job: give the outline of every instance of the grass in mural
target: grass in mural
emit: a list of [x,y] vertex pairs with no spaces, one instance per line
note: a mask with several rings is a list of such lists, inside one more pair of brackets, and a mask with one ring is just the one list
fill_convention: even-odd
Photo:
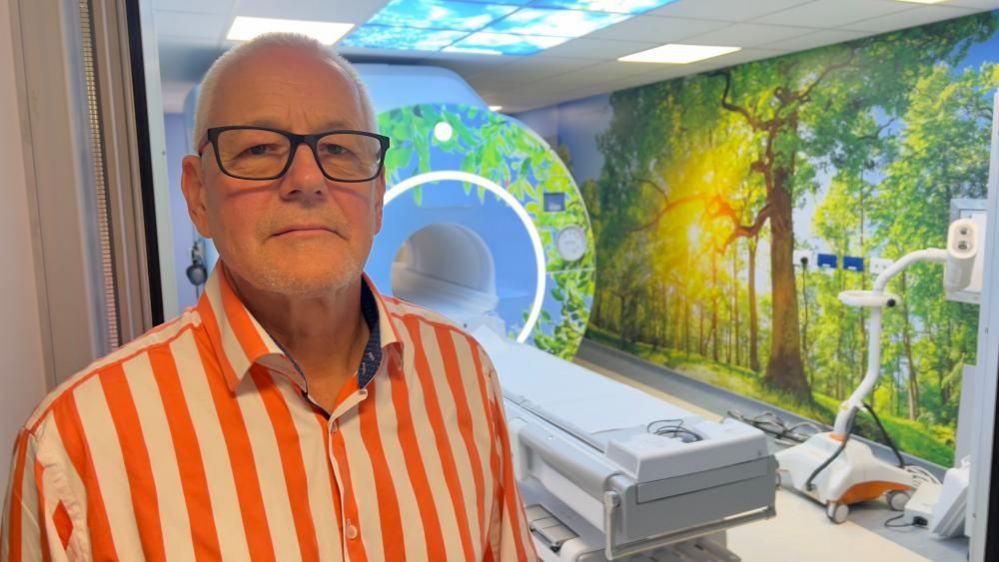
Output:
[[[834,420],[840,401],[818,392],[813,392],[813,402],[803,402],[790,395],[765,386],[760,374],[744,368],[721,363],[716,363],[697,354],[657,347],[642,341],[622,346],[618,335],[591,325],[586,334],[587,339],[621,349],[653,363],[667,367],[687,377],[719,387],[739,395],[774,404],[802,416],[830,425]],[[880,413],[879,418],[898,447],[911,454],[944,466],[952,466],[954,433],[952,427],[932,425]],[[857,418],[854,432],[878,442],[884,442],[872,418],[864,413]]]

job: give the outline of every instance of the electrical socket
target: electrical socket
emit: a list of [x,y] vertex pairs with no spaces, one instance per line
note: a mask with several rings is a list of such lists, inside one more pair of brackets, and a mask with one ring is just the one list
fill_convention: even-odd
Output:
[[968,256],[974,256],[977,251],[977,225],[972,219],[964,218],[953,222],[950,226],[948,234],[948,249],[952,256],[960,258]]
[[793,266],[799,267],[807,264],[808,266],[815,267],[816,263],[815,252],[808,250],[799,250],[793,252]]
[[877,276],[885,271],[894,263],[893,260],[881,258],[870,258],[869,262],[869,270],[872,275]]

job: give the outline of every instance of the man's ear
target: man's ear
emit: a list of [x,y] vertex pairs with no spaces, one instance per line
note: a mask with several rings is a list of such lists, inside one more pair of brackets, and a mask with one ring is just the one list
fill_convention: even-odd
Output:
[[182,160],[182,170],[181,185],[190,218],[200,235],[206,238],[211,238],[207,209],[207,189],[204,183],[200,156],[188,155]]
[[382,224],[384,201],[386,187],[384,167],[375,181],[375,191],[374,195],[375,199],[375,211],[376,215],[375,220],[375,234],[380,232]]

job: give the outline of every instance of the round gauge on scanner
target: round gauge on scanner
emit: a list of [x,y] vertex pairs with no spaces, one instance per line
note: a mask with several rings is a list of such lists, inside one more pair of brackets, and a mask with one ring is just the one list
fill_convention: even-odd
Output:
[[558,235],[556,243],[560,256],[567,261],[577,261],[584,255],[587,245],[586,234],[584,230],[577,226],[570,226],[561,230]]

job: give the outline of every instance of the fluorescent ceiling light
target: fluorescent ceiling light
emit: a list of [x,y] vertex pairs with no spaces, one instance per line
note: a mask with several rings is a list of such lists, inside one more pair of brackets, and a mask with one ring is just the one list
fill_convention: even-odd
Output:
[[627,62],[664,63],[675,64],[686,64],[720,56],[741,50],[741,47],[708,46],[675,44],[667,44],[662,46],[625,56],[617,60]]
[[898,1],[910,3],[927,4],[932,4],[943,3],[949,0],[898,0]]
[[500,105],[488,105],[489,109],[494,112],[499,112],[504,107]]
[[483,32],[470,34],[469,36],[442,50],[452,52],[466,52],[488,54],[527,55],[558,45],[569,39],[562,37],[532,36]]
[[507,33],[521,35],[565,37],[570,38],[579,37],[630,18],[629,15],[569,10],[552,10],[527,8],[519,10],[489,26],[485,31],[499,33]]
[[345,47],[356,47],[390,49],[433,51],[438,51],[443,48],[466,36],[466,31],[430,30],[396,27],[388,27],[370,24],[361,26],[340,44]]
[[393,0],[366,23],[387,26],[472,31],[478,31],[495,20],[509,14],[519,8],[510,6],[449,1],[427,0]]
[[633,15],[638,15],[674,2],[676,0],[537,0],[531,5],[537,7],[569,9],[597,12],[623,13]]
[[238,41],[248,41],[259,35],[270,32],[290,32],[299,33],[313,38],[325,45],[331,45],[335,43],[345,34],[353,28],[355,24],[317,21],[278,19],[237,16],[233,22],[227,35],[227,40]]

